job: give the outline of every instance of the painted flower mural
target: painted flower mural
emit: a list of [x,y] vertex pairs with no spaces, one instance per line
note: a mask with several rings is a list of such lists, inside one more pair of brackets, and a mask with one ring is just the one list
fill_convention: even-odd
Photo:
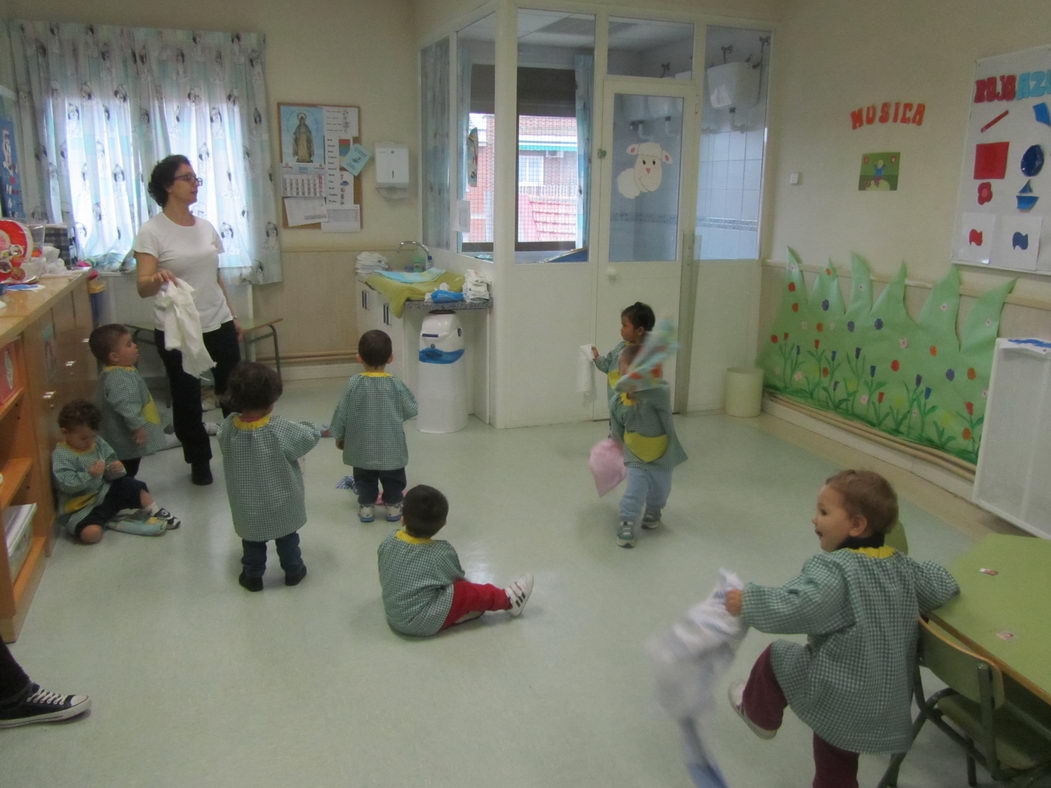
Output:
[[960,279],[955,267],[935,286],[917,318],[910,315],[905,306],[906,268],[902,266],[874,303],[869,267],[859,256],[852,257],[850,303],[845,305],[836,270],[830,265],[819,272],[808,290],[798,255],[790,248],[786,292],[758,363],[765,369],[765,386],[806,404],[834,412],[901,438],[933,447],[971,462],[976,462],[994,349],[1003,303],[1015,283],[1011,280],[977,298],[957,331]]

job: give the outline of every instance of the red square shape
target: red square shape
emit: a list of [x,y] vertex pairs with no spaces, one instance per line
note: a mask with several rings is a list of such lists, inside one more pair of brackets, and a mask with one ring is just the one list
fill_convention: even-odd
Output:
[[1006,173],[1009,142],[997,142],[977,144],[975,150],[974,179],[1003,179]]

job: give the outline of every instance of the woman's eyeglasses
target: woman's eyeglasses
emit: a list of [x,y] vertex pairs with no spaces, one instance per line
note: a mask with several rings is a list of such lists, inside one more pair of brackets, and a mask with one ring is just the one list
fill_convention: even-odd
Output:
[[179,176],[175,176],[173,180],[180,180],[192,185],[201,186],[205,182],[200,178],[188,173]]

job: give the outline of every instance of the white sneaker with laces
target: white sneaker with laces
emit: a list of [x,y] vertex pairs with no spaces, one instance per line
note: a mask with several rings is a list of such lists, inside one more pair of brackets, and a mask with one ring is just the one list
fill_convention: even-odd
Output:
[[634,523],[630,521],[621,521],[618,527],[617,534],[617,544],[622,547],[629,548],[633,548],[637,540]]
[[152,514],[152,516],[165,522],[167,531],[177,529],[181,526],[181,520],[175,516],[166,509],[162,507],[155,510]]
[[661,515],[660,511],[654,510],[646,510],[643,516],[641,524],[642,528],[648,530],[652,530],[661,526]]
[[396,504],[391,504],[387,505],[387,509],[386,520],[389,522],[396,522],[401,520],[402,514],[402,506],[401,502]]
[[739,681],[731,684],[728,689],[728,697],[731,705],[735,712],[740,716],[755,735],[762,739],[767,740],[774,738],[778,730],[771,730],[763,728],[752,721],[743,710],[743,694],[745,686],[745,682]]
[[359,505],[358,514],[360,522],[367,523],[373,522],[375,518],[374,515],[374,507],[371,505]]
[[531,595],[534,583],[534,579],[532,574],[526,574],[511,581],[510,583],[504,590],[510,602],[511,606],[508,610],[511,616],[520,616]]

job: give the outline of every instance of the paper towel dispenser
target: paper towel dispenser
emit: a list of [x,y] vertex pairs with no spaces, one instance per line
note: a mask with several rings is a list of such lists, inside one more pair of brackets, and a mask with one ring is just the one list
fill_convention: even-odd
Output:
[[710,102],[713,107],[719,109],[727,108],[739,110],[748,109],[756,105],[759,99],[759,85],[760,69],[745,62],[732,62],[707,68],[707,83]]

